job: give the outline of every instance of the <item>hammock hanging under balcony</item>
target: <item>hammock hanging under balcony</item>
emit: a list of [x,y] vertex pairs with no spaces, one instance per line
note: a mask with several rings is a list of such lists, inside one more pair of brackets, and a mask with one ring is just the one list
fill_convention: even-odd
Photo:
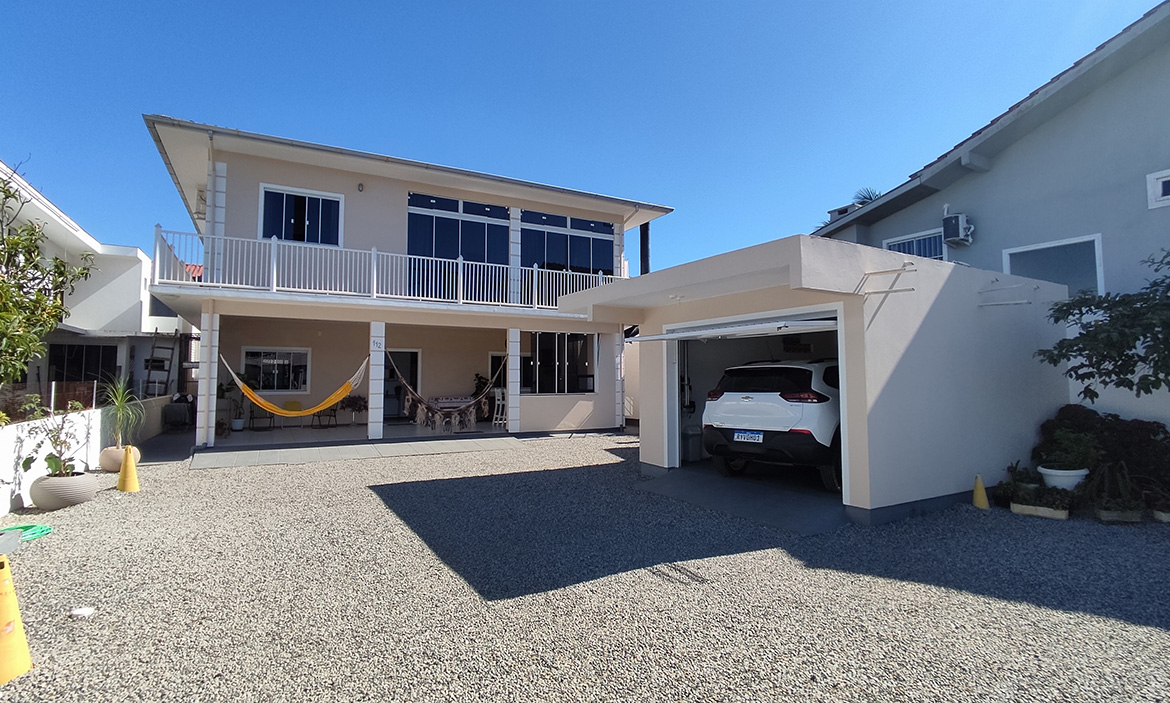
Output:
[[369,358],[363,361],[352,377],[322,402],[311,408],[300,410],[287,410],[264,399],[242,381],[232,369],[221,354],[221,360],[231,376],[244,395],[256,405],[272,414],[284,417],[305,417],[328,408],[337,403],[357,387],[365,373]]
[[404,406],[405,414],[411,417],[416,424],[423,425],[431,429],[452,432],[472,427],[475,422],[477,409],[486,414],[488,409],[487,396],[493,391],[494,383],[505,367],[501,365],[489,380],[485,389],[469,402],[456,408],[444,409],[431,404],[427,401],[412,388],[397,368],[390,354],[386,351],[386,357],[407,397]]

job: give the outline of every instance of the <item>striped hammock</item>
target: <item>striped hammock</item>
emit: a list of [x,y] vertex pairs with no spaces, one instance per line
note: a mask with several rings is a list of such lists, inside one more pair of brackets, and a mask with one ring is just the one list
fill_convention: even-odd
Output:
[[283,417],[305,417],[330,407],[339,402],[357,387],[365,373],[369,358],[363,361],[353,376],[329,396],[314,407],[302,410],[289,410],[265,400],[241,380],[221,354],[221,360],[231,376],[244,395],[257,406],[275,415]]

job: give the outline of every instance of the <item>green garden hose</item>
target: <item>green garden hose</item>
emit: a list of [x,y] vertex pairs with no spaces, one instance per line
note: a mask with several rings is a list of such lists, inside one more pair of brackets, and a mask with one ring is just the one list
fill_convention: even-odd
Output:
[[51,533],[53,528],[47,525],[17,525],[4,528],[0,528],[0,532],[20,530],[22,534],[21,539],[22,542],[29,541]]

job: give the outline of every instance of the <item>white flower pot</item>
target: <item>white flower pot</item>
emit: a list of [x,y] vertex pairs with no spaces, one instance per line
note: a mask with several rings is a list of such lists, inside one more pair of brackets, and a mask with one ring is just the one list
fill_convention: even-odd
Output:
[[[114,473],[120,472],[124,456],[125,447],[120,448],[116,447],[107,447],[100,452],[99,457],[99,465],[105,472]],[[136,464],[141,460],[141,455],[138,447],[132,447],[132,451]]]
[[1053,469],[1042,466],[1038,466],[1038,470],[1043,477],[1045,484],[1050,487],[1072,490],[1089,474],[1088,469],[1071,470],[1061,469]]
[[71,476],[44,476],[35,480],[29,489],[29,494],[36,507],[43,510],[55,510],[93,500],[99,486],[94,475],[85,473],[76,473]]
[[232,431],[242,431],[244,428],[245,422],[244,418],[233,418],[231,421],[231,427]]

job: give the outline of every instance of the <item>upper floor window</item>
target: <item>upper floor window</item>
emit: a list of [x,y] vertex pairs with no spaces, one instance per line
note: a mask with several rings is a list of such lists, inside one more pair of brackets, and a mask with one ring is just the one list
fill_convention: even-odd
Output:
[[947,260],[946,253],[946,247],[943,241],[943,233],[942,228],[895,238],[883,240],[883,248],[905,254],[943,261]]
[[537,266],[544,269],[610,275],[614,274],[614,259],[613,224],[603,222],[523,210],[521,214],[521,222],[532,226],[521,228],[521,265],[525,267]]
[[1147,174],[1147,185],[1148,205],[1149,209],[1170,206],[1170,170]]
[[407,253],[411,255],[450,259],[462,258],[466,261],[482,262],[507,265],[509,261],[508,207],[414,193],[410,193],[408,201],[408,232]]
[[262,185],[261,238],[274,238],[291,241],[338,246],[341,242],[341,222],[342,196],[283,188],[275,186]]

